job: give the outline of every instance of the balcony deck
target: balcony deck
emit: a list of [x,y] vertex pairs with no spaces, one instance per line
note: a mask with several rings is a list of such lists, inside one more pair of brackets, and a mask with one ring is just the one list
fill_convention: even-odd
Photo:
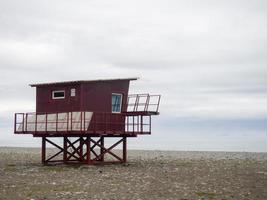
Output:
[[151,116],[159,114],[158,110],[160,101],[160,95],[138,94],[128,95],[127,104],[125,105],[127,109],[126,112],[118,113],[107,113],[84,111],[53,113],[15,113],[14,134],[31,134],[35,137],[49,136],[54,137],[70,136],[85,137],[100,137],[98,136],[113,137],[120,136],[135,137],[139,135],[151,134]]
[[130,113],[103,113],[84,111],[80,111],[76,112],[54,113],[16,113],[15,117],[14,134],[31,134],[35,137],[50,136],[56,137],[69,136],[85,137],[87,136],[94,137],[102,136],[109,137],[124,136],[131,137],[135,137],[142,134],[151,134],[151,115],[147,115],[147,113],[140,113],[136,114]]

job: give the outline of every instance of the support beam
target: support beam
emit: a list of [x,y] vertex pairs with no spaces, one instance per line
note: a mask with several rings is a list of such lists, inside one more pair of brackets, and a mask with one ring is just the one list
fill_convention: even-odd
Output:
[[87,153],[87,163],[88,165],[92,164],[91,157],[91,153],[90,155],[91,149],[91,138],[89,137],[86,138]]
[[[63,152],[63,150],[60,150],[60,151],[48,158],[46,161],[47,162],[51,161],[51,160]],[[63,160],[63,162],[64,162],[64,161]]]
[[122,152],[123,150],[123,162],[126,163],[127,161],[127,137],[123,137],[123,147]]
[[67,137],[64,137],[63,140],[63,150],[64,148],[63,153],[63,161],[66,165],[67,161]]
[[100,139],[100,145],[102,146],[100,149],[100,154],[103,155],[99,158],[100,159],[98,160],[103,162],[104,160],[104,149],[102,147],[104,147],[104,139],[103,135]]
[[81,163],[84,159],[83,158],[83,148],[84,142],[83,137],[80,137],[80,145],[79,143],[80,147],[79,156]]
[[[79,137],[73,142],[66,136],[63,137],[63,144],[58,144],[54,141],[50,139],[51,137],[42,136],[42,154],[41,152],[42,157],[42,163],[45,164],[58,162],[62,162],[66,164],[71,163],[85,163],[89,165],[95,164],[116,163],[123,163],[127,161],[127,137],[125,136],[120,139],[109,147],[105,147],[105,137],[102,136],[96,139],[92,139],[91,137]],[[47,158],[46,151],[46,143],[53,145],[58,151]],[[122,146],[122,156],[118,155],[113,151],[115,147],[121,144]],[[112,156],[117,160],[109,161],[105,161],[105,155],[108,154]],[[84,152],[83,148],[84,145],[86,147]]]
[[[76,147],[75,144],[78,143],[79,145],[80,139],[81,138],[79,138],[73,142],[71,142],[67,137],[66,139],[68,144],[67,149],[64,150],[70,155],[67,157],[67,161],[71,160],[72,157],[76,159],[78,161],[80,161],[80,152],[79,154],[81,146]],[[73,150],[73,152],[69,152],[68,149],[70,146]],[[76,153],[77,155],[77,156],[75,155]]]
[[111,155],[117,159],[121,162],[123,162],[122,158],[121,158],[117,155],[111,151],[111,150],[123,141],[123,139],[122,139],[115,143],[111,146],[108,148],[104,148],[106,147],[102,146],[93,140],[91,139],[92,142],[101,148],[105,149],[104,150],[103,153],[99,155],[95,158],[92,160],[99,160],[99,158],[103,156],[103,155],[107,153]]
[[41,151],[42,157],[42,164],[45,164],[46,159],[45,161],[46,157],[46,137],[42,137],[42,153]]

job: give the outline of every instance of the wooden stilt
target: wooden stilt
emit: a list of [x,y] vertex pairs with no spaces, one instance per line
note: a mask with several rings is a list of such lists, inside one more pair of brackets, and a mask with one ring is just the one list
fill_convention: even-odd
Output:
[[46,157],[46,137],[42,137],[42,153],[41,151],[42,155],[42,164],[45,164],[46,160],[45,161]]
[[127,137],[123,137],[123,162],[126,163],[127,161]]
[[91,141],[90,137],[87,137],[86,139],[87,153],[87,163],[88,165],[92,164],[91,157],[91,153],[90,155],[91,151],[91,143],[90,139]]
[[67,137],[63,137],[63,161],[66,165],[67,161]]
[[80,147],[79,152],[80,161],[82,162],[83,160],[83,143],[84,145],[83,137],[80,137],[79,146],[80,144],[79,149]]
[[[42,146],[41,151],[42,159],[42,163],[45,164],[56,162],[62,162],[66,164],[71,163],[85,163],[89,165],[94,164],[117,163],[123,163],[127,162],[127,137],[123,137],[109,147],[105,146],[105,137],[101,137],[97,140],[95,140],[90,137],[79,137],[73,142],[66,136],[63,137],[63,146],[57,144],[45,136],[42,136]],[[46,144],[48,143],[53,146],[60,151],[58,151],[52,155],[47,157],[46,152]],[[116,154],[116,151],[112,151],[120,144],[122,144],[122,156]],[[116,159],[115,161],[105,161],[105,155],[109,155]],[[57,159],[61,154],[63,154],[63,159]],[[85,144],[86,150],[83,149]]]
[[99,160],[103,162],[104,160],[104,147],[103,149],[104,145],[104,139],[103,135],[100,139],[100,146],[101,144],[100,151],[101,156],[102,155]]

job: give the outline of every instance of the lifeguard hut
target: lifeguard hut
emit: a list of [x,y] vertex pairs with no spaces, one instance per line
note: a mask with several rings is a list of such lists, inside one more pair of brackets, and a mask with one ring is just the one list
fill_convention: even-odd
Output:
[[[138,135],[151,134],[151,116],[159,114],[160,95],[138,94],[128,94],[130,81],[137,80],[137,78],[129,78],[125,79],[87,80],[33,84],[29,86],[36,88],[36,112],[32,113],[15,113],[14,134],[31,134],[35,137],[42,137],[42,164],[57,162],[70,163],[82,163],[91,164],[111,162],[118,162],[122,163],[127,161],[127,137],[137,137]],[[48,155],[46,151],[48,142],[59,151]],[[104,138],[118,138],[118,141],[107,147]],[[115,152],[114,148],[122,144],[122,156]],[[109,154],[114,159],[111,161],[106,160],[105,155]],[[63,138],[63,142],[56,142],[52,140],[55,138]]]

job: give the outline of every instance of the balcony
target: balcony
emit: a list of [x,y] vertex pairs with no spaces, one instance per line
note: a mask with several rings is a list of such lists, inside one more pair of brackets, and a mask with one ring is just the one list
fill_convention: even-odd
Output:
[[160,95],[138,94],[132,94],[134,95],[129,95],[125,106],[126,106],[127,110],[121,113],[93,112],[87,111],[65,112],[41,113],[15,113],[14,132],[16,134],[31,134],[36,137],[45,136],[85,136],[97,137],[100,136],[130,136],[134,137],[140,134],[151,134],[151,116],[159,114],[158,110],[160,101]]
[[151,134],[151,115],[144,115],[140,114],[138,115],[130,113],[121,113],[117,114],[111,113],[106,113],[83,111],[76,112],[52,113],[15,113],[14,134],[31,134],[34,136],[62,136],[66,135],[71,136],[130,136],[136,136],[139,134]]

